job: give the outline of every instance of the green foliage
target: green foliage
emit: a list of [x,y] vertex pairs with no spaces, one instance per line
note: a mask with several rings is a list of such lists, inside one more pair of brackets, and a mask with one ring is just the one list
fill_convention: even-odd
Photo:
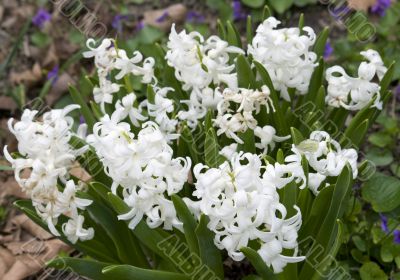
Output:
[[400,180],[394,177],[381,174],[378,174],[370,180],[363,185],[362,190],[362,194],[364,199],[368,202],[372,204],[373,209],[377,212],[387,212],[391,211],[400,206]]

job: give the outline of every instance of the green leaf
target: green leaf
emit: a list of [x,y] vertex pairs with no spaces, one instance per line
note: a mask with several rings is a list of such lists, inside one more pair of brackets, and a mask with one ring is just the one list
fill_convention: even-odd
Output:
[[242,3],[247,6],[251,8],[259,8],[263,6],[265,1],[266,0],[241,0]]
[[[57,237],[61,240],[72,247],[100,261],[114,263],[115,259],[112,252],[104,244],[100,243],[96,240],[96,235],[94,239],[82,242],[80,241],[72,245],[64,235]],[[14,202],[14,205],[29,217],[33,221],[45,230],[50,233],[47,224],[43,222],[41,218],[37,214],[33,206],[31,201],[25,200],[21,200]],[[59,218],[58,224],[56,227],[59,232],[62,232],[60,225],[67,221],[67,217],[61,215]]]
[[106,280],[110,278],[102,273],[102,270],[106,267],[111,265],[110,263],[98,262],[98,261],[79,258],[65,258],[57,258],[47,263],[46,266],[54,268],[60,270],[67,270],[65,271],[71,270],[81,276],[87,277],[91,279],[102,280]]
[[[335,239],[338,238],[338,227],[336,223],[337,219],[340,219],[345,210],[345,203],[348,198],[353,180],[351,167],[347,163],[338,178],[334,188],[331,202],[323,222],[313,243],[314,245],[323,247],[323,254],[320,253],[320,250],[310,250],[307,254],[307,258],[312,259],[314,263],[318,263],[322,261],[326,255],[330,253],[332,244],[334,244]],[[315,268],[310,262],[306,262],[300,274],[300,279],[312,279],[310,277],[316,273]]]
[[205,160],[205,164],[210,167],[217,167],[224,162],[224,158],[219,154],[220,149],[216,135],[213,127],[212,127],[207,131],[206,135],[204,149]]
[[233,46],[237,46],[237,47],[241,48],[242,46],[240,35],[235,26],[229,21],[227,21],[227,34],[226,39],[229,44]]
[[274,88],[273,83],[267,71],[262,64],[256,61],[253,61],[254,66],[256,67],[257,71],[261,78],[263,83],[269,88],[271,93],[270,95],[273,102],[275,108],[275,112],[272,115],[276,129],[281,135],[285,135],[289,134],[289,128],[285,119],[284,114],[279,104],[279,100],[278,95]]
[[244,247],[240,249],[243,253],[245,255],[256,270],[259,276],[261,276],[263,280],[264,279],[273,280],[278,278],[271,270],[266,264],[261,257],[256,251],[251,248],[247,247]]
[[313,236],[315,238],[317,234],[318,230],[321,226],[323,222],[324,216],[321,214],[331,202],[333,192],[334,188],[333,186],[329,186],[322,189],[319,194],[315,197],[309,214],[307,219],[305,220],[303,225],[300,229],[299,238],[301,240],[305,239],[309,236]]
[[354,235],[352,238],[352,240],[359,251],[360,250],[362,252],[366,252],[366,242],[358,235]]
[[389,278],[388,277],[381,269],[378,264],[377,264],[373,262],[365,262],[361,267],[359,272],[361,279],[362,280],[386,280]]
[[244,88],[253,88],[256,86],[256,82],[255,77],[248,61],[244,56],[244,55],[240,54],[237,58],[236,63],[236,67],[239,87]]
[[391,163],[390,169],[392,173],[396,176],[400,178],[400,164],[394,163],[392,165]]
[[253,34],[252,21],[252,17],[249,15],[246,20],[246,35],[247,43],[250,44],[253,38]]
[[299,20],[298,27],[301,33],[302,34],[303,34],[304,22],[304,14],[302,13],[301,12]]
[[268,0],[267,3],[277,12],[281,14],[287,10],[293,5],[294,1],[295,0]]
[[199,249],[200,255],[203,265],[205,265],[212,270],[213,270],[217,277],[224,279],[223,275],[224,275],[223,267],[222,263],[221,254],[217,247],[215,246],[214,241],[214,234],[207,227],[208,221],[209,223],[209,219],[206,215],[201,215],[199,223],[195,231],[199,244]]
[[271,17],[272,14],[268,5],[265,5],[263,9],[262,15],[262,19],[264,20],[270,17]]
[[[184,272],[185,267],[177,266],[179,262],[179,258],[184,255],[188,246],[183,240],[179,239],[178,235],[166,232],[161,229],[151,229],[142,219],[132,231],[142,244],[148,247],[152,251],[163,259],[168,267],[175,267],[179,269]],[[111,204],[115,210],[119,214],[125,214],[132,209],[126,205],[122,199],[108,192],[108,197]],[[127,225],[129,222],[127,220]]]
[[385,74],[380,83],[380,87],[381,87],[380,91],[381,93],[385,93],[388,89],[392,81],[392,78],[394,73],[395,67],[395,63],[393,62],[388,69]]
[[73,100],[76,104],[80,105],[80,109],[85,120],[88,126],[88,130],[91,131],[96,121],[90,109],[86,103],[83,99],[81,94],[78,91],[73,85],[69,85],[69,88],[70,94]]
[[382,132],[377,132],[372,134],[368,137],[368,141],[372,144],[378,147],[383,148],[390,145],[393,141],[392,137],[388,134],[384,132],[380,131]]
[[[115,212],[111,211],[108,207],[104,207],[104,202],[97,200],[94,196],[86,195],[93,201],[91,205],[86,208],[86,211],[90,214],[91,218],[99,224],[106,232],[112,240],[114,244],[113,248],[115,248],[120,259],[124,263],[147,268],[149,265],[143,252],[138,243],[138,241],[131,236],[130,230],[123,221],[119,221]],[[91,184],[91,187],[100,188],[101,184]],[[120,237],[124,235],[124,239]]]
[[182,148],[187,148],[190,154],[191,159],[194,165],[198,163],[199,163],[199,157],[200,151],[198,150],[199,146],[195,140],[190,129],[186,126],[184,126],[179,140],[179,145],[183,145],[187,146]]
[[226,30],[223,24],[219,18],[217,21],[217,26],[219,37],[224,40],[226,40]]
[[353,131],[349,131],[340,142],[342,146],[346,146],[359,147],[363,140],[367,132],[369,125],[369,121],[370,120],[366,119],[355,129]]
[[325,66],[324,60],[321,58],[318,63],[320,63],[319,64],[312,74],[308,91],[307,95],[305,97],[305,101],[316,103],[315,102],[317,98],[317,95],[321,87],[323,80],[323,78]]
[[255,140],[254,130],[250,129],[248,129],[243,133],[239,133],[238,137],[239,136],[241,140],[243,140],[244,143],[239,145],[239,149],[245,152],[256,153]]
[[51,43],[51,37],[45,33],[38,31],[39,32],[34,32],[31,36],[31,40],[34,45],[39,48],[43,48],[47,46]]
[[321,32],[317,38],[316,42],[314,46],[314,51],[317,55],[319,58],[323,56],[328,38],[329,37],[329,33],[330,31],[328,27],[325,27],[323,31]]
[[298,145],[303,141],[304,141],[304,137],[301,133],[301,132],[296,129],[297,128],[291,127],[290,130],[291,130],[291,134],[293,142],[293,144]]
[[182,198],[176,195],[172,195],[172,200],[177,213],[179,218],[183,223],[183,226],[185,235],[190,251],[198,256],[199,252],[198,241],[195,232],[197,225],[196,221],[186,204],[182,199]]
[[210,131],[208,130],[213,127],[212,123],[213,117],[214,119],[214,114],[213,110],[209,109],[207,112],[207,113],[205,117],[204,124],[204,128],[206,132]]
[[153,44],[157,41],[163,38],[164,34],[160,29],[152,26],[146,25],[145,25],[143,29],[136,35],[136,38],[140,43],[145,44]]
[[101,111],[101,110],[97,103],[96,103],[92,101],[88,102],[90,103],[90,107],[96,119],[99,120],[102,118],[103,114]]
[[157,270],[153,270],[138,268],[133,266],[125,265],[113,265],[104,268],[103,273],[108,279],[119,280],[190,280],[190,277],[183,274],[167,272]]
[[387,212],[391,211],[400,206],[400,180],[394,177],[385,175],[384,174],[380,174],[372,177],[370,180],[363,184],[362,191],[362,195],[365,200],[371,203],[374,210],[378,212]]
[[321,279],[321,271],[326,271],[326,270],[335,260],[334,261],[334,256],[336,256],[339,250],[342,243],[342,239],[344,234],[343,223],[339,220],[337,220],[338,230],[337,236],[336,237],[331,247],[330,252],[326,255],[330,256],[323,259],[322,262],[318,263],[318,271],[315,272],[313,278],[312,276],[312,280],[317,280]]
[[386,166],[392,163],[394,159],[391,151],[387,149],[372,148],[367,151],[366,158],[367,159],[371,161],[377,166]]
[[297,212],[294,208],[295,205],[297,205],[297,199],[298,187],[294,180],[291,182],[282,189],[283,193],[283,195],[281,199],[282,204],[286,207],[288,217],[293,216]]

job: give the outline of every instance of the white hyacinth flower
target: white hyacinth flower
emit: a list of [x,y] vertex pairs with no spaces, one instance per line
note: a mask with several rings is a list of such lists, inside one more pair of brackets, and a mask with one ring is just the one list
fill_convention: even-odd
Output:
[[167,45],[168,49],[166,57],[169,66],[173,67],[175,71],[175,77],[183,83],[182,88],[186,91],[190,91],[190,98],[181,102],[188,105],[188,111],[181,111],[178,115],[179,119],[188,122],[189,127],[193,128],[197,125],[198,119],[204,117],[207,108],[215,108],[221,98],[217,89],[212,93],[211,84],[218,86],[223,84],[233,89],[237,88],[237,74],[232,72],[236,66],[229,64],[229,54],[236,53],[244,54],[244,51],[237,47],[231,46],[217,36],[212,36],[205,41],[201,34],[197,32],[192,32],[188,33],[184,30],[179,33],[176,32],[174,24],[169,35],[169,40]]
[[290,139],[290,135],[282,137],[276,135],[276,129],[271,126],[267,125],[263,127],[257,127],[254,131],[254,135],[260,139],[260,143],[256,143],[256,147],[264,150],[264,154],[268,153],[268,149],[269,149],[273,150],[276,142],[282,142],[286,140]]
[[347,162],[351,166],[354,180],[357,177],[358,173],[357,161],[358,157],[356,149],[342,149],[339,143],[333,139],[331,137],[326,131],[313,131],[310,136],[309,139],[305,140],[298,145],[293,145],[292,150],[293,154],[286,157],[285,161],[290,164],[294,164],[301,165],[302,154],[305,156],[309,164],[317,173],[310,172],[310,177],[309,188],[316,194],[318,194],[318,189],[324,181],[326,177],[331,176],[335,177],[339,176]]
[[175,108],[173,100],[168,98],[167,95],[170,92],[174,91],[174,89],[169,87],[163,88],[154,87],[155,94],[154,99],[154,104],[147,101],[147,105],[149,116],[153,117],[155,122],[159,125],[160,129],[166,136],[168,140],[177,139],[180,135],[176,133],[176,127],[179,121],[169,116],[174,112]]
[[331,67],[326,70],[326,79],[328,82],[327,95],[325,100],[328,105],[335,107],[342,107],[349,110],[359,110],[367,106],[372,99],[376,98],[372,106],[382,110],[382,104],[379,84],[372,82],[376,75],[380,82],[387,70],[387,69],[384,65],[379,53],[373,50],[369,50],[361,53],[361,54],[369,62],[362,62],[358,69],[358,77],[356,78],[350,77],[341,66],[335,66]]
[[[248,129],[256,130],[257,126],[257,121],[254,116],[259,113],[263,106],[268,114],[271,105],[273,111],[274,109],[270,95],[270,91],[267,86],[262,86],[261,90],[254,90],[241,88],[234,90],[227,88],[222,92],[222,99],[218,105],[218,113],[217,117],[214,121],[214,123],[218,128],[217,135],[225,134],[229,138],[234,139],[238,144],[243,144],[243,141],[238,137],[237,133],[243,133]],[[238,109],[232,109],[235,105]]]
[[136,95],[133,93],[131,93],[122,98],[122,100],[118,100],[115,107],[116,111],[122,110],[121,111],[121,119],[125,119],[128,115],[130,120],[134,126],[139,127],[141,122],[145,121],[147,118],[142,113],[142,108],[139,106],[137,109],[135,106],[136,99]]
[[153,228],[162,225],[166,229],[178,228],[182,230],[182,224],[177,218],[175,209],[172,203],[167,197],[180,191],[187,180],[191,162],[189,158],[173,158],[173,149],[167,144],[167,139],[157,125],[153,122],[146,122],[136,137],[130,130],[130,124],[122,122],[122,110],[117,110],[110,118],[107,114],[93,127],[93,134],[88,136],[87,140],[95,149],[103,163],[106,174],[113,179],[112,191],[115,195],[119,185],[123,188],[124,201],[132,208],[128,213],[119,216],[119,219],[130,220],[129,227],[134,229],[144,216],[148,225]]
[[[73,119],[68,114],[73,110],[78,109],[79,105],[70,105],[61,110],[53,110],[44,114],[41,121],[35,121],[38,111],[25,110],[20,121],[13,124],[13,118],[8,123],[10,131],[14,134],[18,141],[18,151],[24,158],[13,159],[7,150],[7,146],[4,147],[4,153],[7,160],[11,163],[15,173],[15,179],[22,189],[30,197],[38,215],[46,222],[51,233],[56,236],[61,236],[56,227],[58,219],[62,214],[71,217],[67,224],[63,224],[62,228],[70,229],[72,224],[77,225],[79,230],[69,231],[65,234],[73,244],[78,240],[86,240],[93,237],[93,229],[88,229],[90,234],[82,234],[87,231],[82,228],[83,221],[80,217],[79,211],[83,210],[91,204],[91,200],[79,198],[76,194],[80,187],[76,186],[73,180],[69,180],[69,170],[73,165],[77,157],[86,151],[87,145],[75,151],[69,144],[72,134]],[[21,175],[24,170],[30,170],[29,177],[23,179]],[[64,190],[59,190],[59,180],[65,185]]]
[[[256,240],[262,244],[259,252],[265,262],[273,268],[275,273],[279,273],[287,263],[298,262],[305,258],[296,256],[297,246],[297,233],[301,225],[301,214],[299,208],[295,207],[297,214],[292,217],[288,218],[285,206],[279,202],[279,196],[274,182],[275,178],[271,178],[269,173],[262,174],[263,166],[258,156],[248,153],[236,153],[231,156],[230,160],[225,162],[217,168],[210,168],[202,164],[194,166],[195,185],[196,189],[193,194],[199,201],[193,201],[183,198],[194,214],[203,213],[211,219],[207,227],[215,233],[214,243],[218,248],[227,250],[230,257],[237,261],[244,260],[244,255],[239,249],[247,246],[251,240]],[[283,256],[283,249],[290,249],[295,251],[293,256]],[[277,250],[268,250],[274,240]],[[274,165],[268,165],[269,169],[274,169]]]
[[255,60],[259,62],[264,66],[272,80],[275,90],[279,91],[283,99],[290,101],[289,89],[295,89],[297,94],[303,95],[307,93],[311,77],[315,67],[318,65],[316,62],[317,57],[315,53],[310,51],[316,40],[316,36],[312,28],[308,27],[303,27],[304,35],[299,28],[288,28],[276,29],[280,22],[273,17],[270,17],[259,25],[256,31],[256,35],[248,47],[248,54],[252,55]]

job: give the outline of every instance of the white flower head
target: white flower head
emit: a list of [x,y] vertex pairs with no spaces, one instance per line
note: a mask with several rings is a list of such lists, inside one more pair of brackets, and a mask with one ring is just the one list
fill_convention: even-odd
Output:
[[[217,118],[213,121],[218,128],[217,135],[225,134],[229,138],[233,138],[238,144],[243,144],[243,141],[238,137],[237,133],[242,133],[249,129],[256,129],[257,125],[257,121],[254,116],[259,113],[262,107],[264,107],[268,113],[271,105],[273,111],[274,109],[270,95],[270,91],[267,86],[262,86],[261,90],[254,90],[241,88],[234,90],[227,88],[222,92],[222,99],[218,105],[218,113]],[[238,109],[233,109],[235,105]]]
[[[69,180],[69,170],[73,165],[77,157],[86,151],[87,145],[75,151],[69,144],[73,133],[71,130],[73,125],[73,119],[68,115],[71,111],[79,108],[79,105],[70,105],[61,110],[53,110],[44,114],[41,121],[34,120],[38,112],[26,109],[20,121],[13,124],[13,118],[9,122],[9,129],[14,134],[18,141],[18,149],[20,154],[25,157],[15,159],[11,157],[5,145],[4,150],[5,157],[10,161],[15,172],[15,179],[22,189],[30,197],[38,215],[46,222],[51,233],[56,236],[61,236],[56,227],[60,215],[68,215],[73,220],[79,219],[79,213],[93,202],[90,200],[77,197],[76,193],[79,188],[75,184],[73,180]],[[84,240],[69,231],[67,236],[73,244],[79,239]],[[26,170],[30,170],[29,176],[24,178],[21,174]],[[64,190],[59,190],[59,181],[65,185]],[[90,235],[82,238],[89,239],[93,237],[93,228]],[[82,228],[83,219],[78,226]],[[69,227],[64,224],[63,227]]]
[[[279,201],[279,196],[273,179],[268,173],[262,174],[263,166],[258,156],[248,153],[235,153],[225,162],[217,168],[212,168],[199,164],[194,167],[195,184],[196,190],[192,193],[199,201],[184,200],[195,214],[204,213],[211,219],[207,227],[215,233],[214,243],[218,248],[227,250],[230,257],[237,261],[243,260],[244,256],[240,249],[247,246],[251,240],[258,240],[262,245],[259,252],[267,264],[272,266],[275,272],[279,272],[288,263],[302,261],[304,257],[291,257],[283,255],[283,249],[297,249],[297,233],[301,224],[301,211],[296,207],[297,211],[296,215],[288,219],[286,208]],[[267,250],[268,245],[275,239],[280,250]],[[268,166],[273,169],[273,165]]]
[[382,102],[380,99],[380,85],[372,81],[377,76],[380,82],[387,70],[379,54],[373,50],[369,50],[361,53],[361,55],[369,61],[367,62],[362,62],[358,69],[358,77],[356,78],[350,77],[341,66],[334,66],[327,69],[326,74],[326,79],[328,82],[327,95],[325,100],[328,105],[335,107],[342,107],[349,110],[359,110],[368,105],[373,98],[376,98],[372,106],[382,110]]
[[119,186],[123,188],[124,200],[132,210],[118,217],[124,220],[130,220],[129,227],[133,229],[145,215],[147,224],[153,228],[162,225],[166,229],[178,228],[182,230],[182,223],[176,218],[176,212],[172,203],[167,197],[180,191],[187,180],[191,162],[189,158],[173,158],[173,149],[167,144],[167,139],[157,125],[153,122],[146,122],[136,137],[131,131],[128,123],[121,122],[121,114],[115,111],[111,118],[107,115],[102,118],[100,122],[96,123],[93,130],[93,134],[88,136],[87,141],[93,145],[102,161],[107,175],[113,179],[112,191],[114,194]]
[[302,95],[306,94],[308,89],[310,80],[314,69],[317,65],[316,61],[317,57],[315,53],[309,50],[314,46],[316,36],[312,28],[308,27],[302,28],[305,34],[301,34],[300,28],[288,28],[276,29],[280,22],[271,16],[258,26],[256,31],[256,35],[253,39],[252,43],[248,46],[248,54],[251,54],[256,61],[260,62],[264,66],[272,80],[275,90],[280,91],[281,97],[286,100],[290,100],[288,89],[292,88],[296,89],[297,93]]

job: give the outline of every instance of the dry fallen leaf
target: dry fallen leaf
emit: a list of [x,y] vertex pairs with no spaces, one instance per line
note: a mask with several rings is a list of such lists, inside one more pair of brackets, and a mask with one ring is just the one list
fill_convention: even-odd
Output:
[[0,96],[0,110],[4,110],[13,111],[18,108],[16,104],[12,98],[8,96]]
[[7,198],[10,197],[14,197],[18,198],[23,199],[27,198],[25,194],[26,193],[23,193],[21,189],[15,180],[11,177],[9,177],[7,181],[1,183],[0,194],[0,203],[1,205],[5,203]]
[[13,254],[11,254],[8,250],[1,247],[0,248],[0,279],[4,279],[4,275],[14,263],[15,262],[15,258]]
[[52,106],[68,89],[69,84],[74,84],[75,82],[72,78],[68,73],[64,72],[64,73],[60,75],[60,76],[54,84],[49,92],[46,96],[46,103],[48,106]]
[[362,11],[366,11],[378,1],[376,0],[348,0],[349,7],[353,8],[353,9]]
[[32,254],[26,254],[16,257],[16,261],[6,274],[5,274],[3,279],[12,280],[20,280],[26,277],[34,274],[41,270],[46,262],[52,259],[57,256],[59,252],[64,251],[70,251],[70,247],[61,241],[56,239],[48,241],[42,243],[43,248],[40,253]]
[[15,216],[13,220],[13,223],[18,226],[19,226],[26,231],[37,238],[41,240],[46,240],[52,238],[52,235],[39,226],[30,219],[26,216],[26,215],[22,214],[21,215]]
[[74,167],[70,170],[70,174],[75,177],[82,181],[83,182],[87,182],[91,180],[91,176],[86,172],[86,170],[79,166],[75,167]]
[[146,11],[144,14],[144,23],[153,26],[157,27],[167,32],[171,27],[173,23],[180,23],[184,21],[186,17],[187,9],[183,4],[175,4],[165,8],[167,9]]
[[42,60],[42,65],[45,67],[53,66],[59,64],[59,60],[57,55],[56,52],[55,44],[53,42],[48,48],[46,55],[43,61]]
[[27,87],[37,82],[41,79],[42,75],[41,67],[40,67],[39,63],[35,63],[32,69],[30,70],[26,70],[18,73],[14,71],[12,71],[9,78],[11,83],[16,84],[24,83]]

